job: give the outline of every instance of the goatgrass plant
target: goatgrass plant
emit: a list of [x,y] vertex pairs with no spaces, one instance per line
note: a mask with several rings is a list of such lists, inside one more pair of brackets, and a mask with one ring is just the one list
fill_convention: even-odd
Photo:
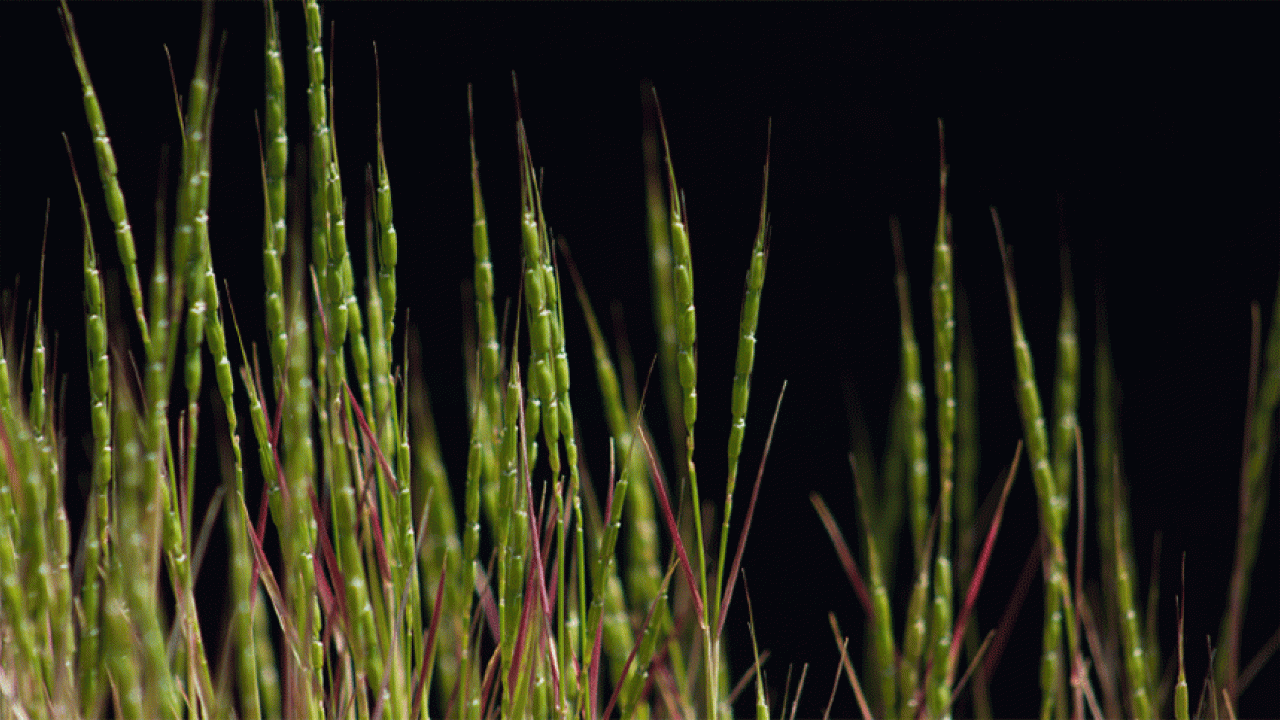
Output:
[[[339,167],[319,5],[305,2],[309,149],[290,199],[286,82],[275,7],[267,0],[261,163],[266,367],[241,334],[211,262],[210,158],[218,73],[207,3],[192,77],[182,103],[179,187],[171,232],[159,221],[150,278],[145,286],[112,145],[69,9],[61,8],[131,312],[127,321],[109,320],[101,247],[90,231],[94,200],[72,162],[83,228],[84,313],[92,438],[92,481],[75,553],[64,498],[65,451],[52,401],[43,310],[37,309],[29,363],[14,345],[12,324],[0,334],[0,553],[0,717],[581,717],[727,717],[745,683],[753,682],[757,718],[796,711],[808,666],[775,703],[757,648],[750,668],[730,668],[723,636],[769,451],[767,440],[745,512],[733,523],[768,253],[768,151],[756,234],[750,246],[734,363],[731,378],[728,472],[722,502],[703,503],[695,453],[699,377],[692,231],[655,94],[647,108],[644,148],[658,378],[651,394],[667,406],[674,461],[667,472],[645,417],[650,387],[624,382],[564,242],[551,232],[530,139],[518,121],[522,272],[516,313],[500,327],[485,208],[471,130],[475,325],[468,376],[470,442],[462,498],[452,496],[423,387],[406,372],[417,342],[397,338],[398,246],[379,96],[376,161],[365,171],[363,220],[348,234],[349,200]],[[898,223],[892,222],[901,333],[901,377],[884,464],[852,456],[866,579],[821,496],[812,500],[859,598],[870,632],[864,669],[857,671],[833,613],[840,666],[865,716],[949,718],[968,687],[975,715],[989,715],[990,682],[1008,625],[979,634],[972,614],[1024,447],[1018,447],[988,522],[977,521],[975,363],[952,261],[945,153],[942,158],[931,295],[935,433],[926,430],[926,394]],[[1148,608],[1138,600],[1105,331],[1095,354],[1095,492],[1103,593],[1095,607],[1082,591],[1085,468],[1078,424],[1079,366],[1075,303],[1065,254],[1052,412],[1041,402],[999,218],[991,211],[1004,269],[1026,451],[1036,492],[1041,536],[1027,565],[1045,575],[1041,718],[1191,715],[1179,621],[1176,688],[1168,701]],[[1255,356],[1236,558],[1215,675],[1206,682],[1198,715],[1226,718],[1266,654],[1239,668],[1241,623],[1265,510],[1270,429],[1280,390],[1280,295],[1263,355],[1255,310]],[[585,471],[570,391],[571,294],[585,319],[611,442],[603,504]],[[230,610],[220,637],[203,636],[194,582],[219,514],[227,534]],[[217,435],[225,480],[208,507],[194,507],[193,483],[200,430]],[[912,551],[909,602],[893,608],[895,552],[905,516]],[[222,423],[201,423],[205,362],[211,361]],[[357,283],[350,240],[362,231],[366,276]],[[262,493],[250,497],[245,455],[256,452]],[[1078,514],[1074,559],[1066,529],[1073,505]],[[252,437],[240,436],[245,406]]]

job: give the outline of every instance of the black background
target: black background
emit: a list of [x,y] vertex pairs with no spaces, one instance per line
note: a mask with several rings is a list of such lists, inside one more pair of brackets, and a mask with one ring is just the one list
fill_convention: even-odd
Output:
[[[745,561],[771,684],[780,687],[788,664],[813,663],[801,714],[821,714],[837,655],[825,616],[832,609],[859,643],[862,616],[807,498],[821,491],[851,537],[859,525],[845,456],[859,422],[880,449],[899,360],[888,217],[902,218],[919,337],[928,357],[928,282],[937,197],[937,117],[946,121],[957,279],[969,296],[979,364],[982,447],[980,493],[992,486],[1019,438],[1008,322],[988,206],[998,206],[1016,259],[1023,313],[1043,389],[1052,374],[1060,233],[1073,250],[1086,390],[1092,384],[1093,288],[1104,286],[1123,405],[1125,459],[1143,587],[1154,535],[1162,532],[1160,619],[1165,656],[1173,649],[1179,557],[1187,552],[1187,664],[1194,697],[1206,665],[1204,635],[1217,633],[1232,564],[1252,300],[1269,323],[1279,257],[1277,60],[1269,8],[1255,6],[681,4],[335,4],[323,10],[335,24],[335,126],[353,221],[359,217],[362,166],[374,158],[374,40],[381,54],[385,133],[400,241],[399,297],[425,343],[424,366],[449,470],[458,481],[465,462],[461,283],[471,275],[466,86],[474,83],[477,136],[500,301],[518,290],[516,162],[511,72],[516,71],[535,163],[546,170],[545,208],[553,229],[568,239],[599,313],[618,301],[641,369],[655,350],[649,308],[640,145],[642,80],[652,80],[663,103],[678,180],[687,193],[700,323],[699,454],[704,498],[720,494],[737,310],[758,208],[767,119],[773,120],[770,206],[773,230],[743,468],[752,476],[779,386],[790,380]],[[118,264],[98,187],[75,73],[52,3],[0,8],[0,276],[7,287],[19,276],[18,313],[34,296],[45,198],[52,199],[45,311],[66,383],[68,477],[73,507],[87,480],[79,222],[60,132],[68,132],[84,178],[106,267]],[[110,4],[72,7],[118,157],[144,273],[148,271],[161,143],[180,142],[163,45],[185,90],[200,20],[197,4]],[[211,220],[214,260],[250,339],[261,340],[261,194],[253,114],[262,108],[262,10],[256,3],[224,3],[215,12],[226,42],[215,124]],[[1025,470],[1016,485],[977,619],[985,629],[997,622],[1035,531],[1034,493]],[[998,716],[1035,714],[1041,607],[1036,583],[996,677]],[[582,318],[573,301],[566,308],[575,395],[589,461],[602,477],[606,448]],[[1278,549],[1274,498],[1247,614],[1244,663],[1276,628]],[[301,8],[280,6],[292,142],[307,137]],[[1241,701],[1245,716],[1276,716],[1280,683],[1274,661]],[[745,603],[738,601],[728,623],[737,674],[748,663]],[[1087,449],[1092,447],[1089,392],[1080,406]],[[847,687],[836,700],[836,715],[856,714]],[[211,563],[201,587],[214,594],[222,586]]]

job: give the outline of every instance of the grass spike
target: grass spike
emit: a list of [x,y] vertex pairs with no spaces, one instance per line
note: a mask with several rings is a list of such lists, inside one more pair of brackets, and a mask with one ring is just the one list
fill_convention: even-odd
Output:
[[916,561],[920,562],[925,541],[925,532],[928,522],[928,450],[925,429],[924,391],[921,376],[919,348],[915,338],[901,231],[896,217],[890,217],[890,226],[895,258],[895,283],[898,301],[901,338],[901,368],[904,417],[902,431],[906,436],[908,484],[910,497],[910,524]]
[[934,559],[931,635],[932,661],[936,669],[933,675],[933,683],[927,690],[930,715],[942,717],[951,703],[950,692],[945,681],[953,642],[950,633],[953,617],[953,572],[952,565],[953,503],[955,472],[955,434],[956,430],[955,359],[954,275],[950,237],[951,231],[946,202],[948,167],[946,161],[943,122],[938,119],[940,158],[939,205],[934,247],[933,281],[931,290],[934,333],[934,364],[939,477],[937,554]]
[[749,269],[745,280],[734,372],[731,408],[731,423],[728,450],[729,473],[726,487],[716,575],[716,595],[712,607],[719,616],[725,615],[719,608],[728,603],[721,595],[726,578],[724,572],[730,523],[732,515],[733,499],[744,434],[752,371],[754,364],[757,328],[761,293],[765,277],[768,249],[768,221],[767,208],[771,126],[770,121],[763,174],[762,193],[759,223],[751,255]]
[[1018,397],[1027,449],[1039,504],[1043,534],[1048,538],[1046,586],[1057,596],[1056,608],[1044,625],[1044,650],[1041,667],[1041,685],[1042,689],[1041,720],[1048,720],[1052,715],[1055,699],[1055,684],[1061,670],[1061,651],[1063,628],[1065,627],[1069,652],[1074,658],[1079,648],[1072,592],[1067,574],[1063,535],[1070,494],[1060,493],[1050,465],[1048,440],[1039,393],[1036,387],[1032,355],[1023,331],[1010,255],[1005,244],[998,214],[993,206],[991,213],[1003,264],[1018,380]]
[[118,252],[123,265],[136,319],[143,342],[149,353],[150,341],[149,325],[144,308],[140,281],[137,269],[137,257],[131,225],[128,218],[124,196],[117,177],[118,167],[97,95],[89,75],[87,64],[82,51],[72,15],[66,3],[62,0],[59,12],[79,77],[84,97],[85,114],[94,137],[95,154],[108,210],[116,237]]

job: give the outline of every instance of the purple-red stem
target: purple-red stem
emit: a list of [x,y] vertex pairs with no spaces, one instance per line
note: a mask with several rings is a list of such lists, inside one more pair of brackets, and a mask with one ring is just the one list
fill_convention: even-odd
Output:
[[959,617],[954,629],[946,673],[948,678],[953,677],[960,649],[960,643],[976,602],[977,597],[986,572],[1002,520],[1005,504],[1021,458],[1022,444],[1021,439],[1016,446],[1014,458],[1008,474],[980,555]]
[[658,494],[661,507],[670,532],[698,615],[700,619],[705,616],[703,602],[680,534],[678,525],[673,515],[665,482],[646,433],[641,432],[640,437],[645,449],[649,463],[654,484]]

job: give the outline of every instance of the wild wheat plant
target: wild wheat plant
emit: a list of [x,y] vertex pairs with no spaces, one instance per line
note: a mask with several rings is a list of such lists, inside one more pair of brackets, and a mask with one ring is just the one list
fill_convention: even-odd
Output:
[[[521,274],[513,313],[500,312],[472,124],[474,346],[468,346],[469,444],[462,495],[453,494],[423,384],[408,371],[419,349],[397,300],[398,237],[378,98],[377,149],[354,202],[339,165],[321,9],[313,0],[301,8],[306,47],[281,48],[277,9],[266,1],[261,135],[263,338],[243,338],[212,263],[210,163],[218,79],[211,4],[205,5],[194,73],[179,104],[182,139],[173,222],[158,222],[151,270],[142,269],[108,129],[69,9],[60,12],[83,95],[101,193],[84,186],[72,158],[81,218],[92,479],[78,538],[69,523],[65,441],[60,437],[43,313],[37,310],[29,360],[6,327],[0,339],[0,573],[0,716],[11,717],[727,717],[742,689],[753,683],[756,717],[795,713],[808,670],[779,690],[764,683],[759,652],[751,667],[729,668],[725,629],[764,472],[761,459],[744,511],[734,512],[769,246],[767,148],[756,234],[742,246],[748,261],[731,378],[728,471],[723,498],[702,498],[697,470],[698,335],[693,266],[697,245],[657,102],[651,95],[644,140],[650,269],[659,349],[653,381],[636,387],[619,371],[565,243],[550,230],[531,139],[518,121],[520,217]],[[866,716],[948,718],[963,693],[984,716],[1005,623],[982,639],[972,615],[1024,446],[1020,444],[988,522],[977,513],[974,358],[952,261],[945,153],[942,160],[931,294],[935,433],[926,430],[926,392],[898,225],[894,222],[902,373],[884,465],[854,457],[865,578],[821,497],[812,499],[858,595],[870,633],[860,674],[832,614],[843,673]],[[1066,255],[1052,406],[1043,410],[998,217],[992,214],[1003,257],[1025,447],[1035,485],[1041,536],[1028,566],[1045,576],[1041,717],[1191,716],[1180,642],[1171,699],[1161,680],[1159,650],[1134,586],[1133,544],[1118,460],[1109,350],[1102,331],[1096,355],[1094,476],[1086,482],[1077,411],[1080,379],[1075,304]],[[1266,505],[1269,430],[1280,392],[1280,325],[1273,320],[1263,361],[1258,359],[1241,499],[1242,519],[1217,674],[1202,694],[1199,715],[1226,716],[1266,655],[1239,667],[1241,622]],[[581,452],[566,348],[577,312],[585,319],[611,446],[603,494],[592,484]],[[201,632],[209,608],[196,601],[195,582],[210,537],[223,524],[231,604],[217,637]],[[1091,599],[1082,592],[1082,533],[1067,537],[1069,513],[1083,513],[1086,483],[1095,495],[1103,593]],[[287,123],[283,52],[306,53],[307,134]],[[224,480],[207,508],[194,502],[200,433],[215,435]],[[106,208],[125,285],[115,315],[101,277],[107,257],[89,219]],[[908,605],[892,607],[895,554],[905,517],[911,550]],[[651,397],[666,405],[672,451],[665,461],[645,418]]]
[[[289,130],[277,11],[267,2],[262,136],[263,258],[266,357],[241,338],[212,264],[209,197],[212,124],[218,84],[210,5],[206,3],[195,70],[184,96],[179,188],[172,231],[157,238],[151,280],[144,285],[111,141],[69,8],[60,11],[82,89],[102,187],[132,308],[129,324],[108,323],[99,252],[88,217],[96,195],[82,191],[84,290],[95,466],[81,549],[73,554],[41,323],[29,367],[3,362],[3,424],[6,453],[1,553],[4,557],[4,715],[321,717],[326,716],[647,716],[655,704],[708,715],[729,712],[728,673],[721,637],[747,533],[740,531],[733,560],[728,564],[730,523],[704,544],[700,520],[667,483],[637,400],[626,400],[584,294],[615,458],[603,507],[583,484],[566,349],[567,257],[548,228],[529,140],[519,124],[523,309],[509,327],[498,328],[486,218],[472,136],[477,344],[469,378],[471,438],[464,497],[452,497],[422,387],[406,375],[409,348],[397,335],[397,237],[380,116],[376,163],[365,175],[364,220],[348,238],[348,200],[338,163],[319,5],[305,4],[309,138],[297,205],[310,208],[305,218],[288,211]],[[652,234],[673,262],[658,290],[678,312],[676,362],[662,371],[679,382],[686,453],[678,474],[695,503],[696,326],[689,236],[668,152],[663,218]],[[764,200],[753,245],[733,384],[734,468],[742,445],[766,252]],[[207,537],[219,517],[226,527],[232,604],[224,636],[203,637],[193,583]],[[203,430],[218,434],[226,480],[209,508],[192,507],[206,365],[211,362],[223,422]],[[694,617],[677,614],[668,593],[677,567],[694,600]],[[245,453],[256,452],[262,497],[247,492]],[[356,278],[350,247],[362,230],[367,278]],[[689,515],[697,528],[687,552],[677,517]],[[676,553],[663,561],[658,525],[666,525]],[[624,564],[617,547],[625,515],[631,546]],[[252,435],[241,438],[239,409],[245,406]],[[733,482],[723,504],[732,511]],[[481,556],[482,534],[493,553]]]

